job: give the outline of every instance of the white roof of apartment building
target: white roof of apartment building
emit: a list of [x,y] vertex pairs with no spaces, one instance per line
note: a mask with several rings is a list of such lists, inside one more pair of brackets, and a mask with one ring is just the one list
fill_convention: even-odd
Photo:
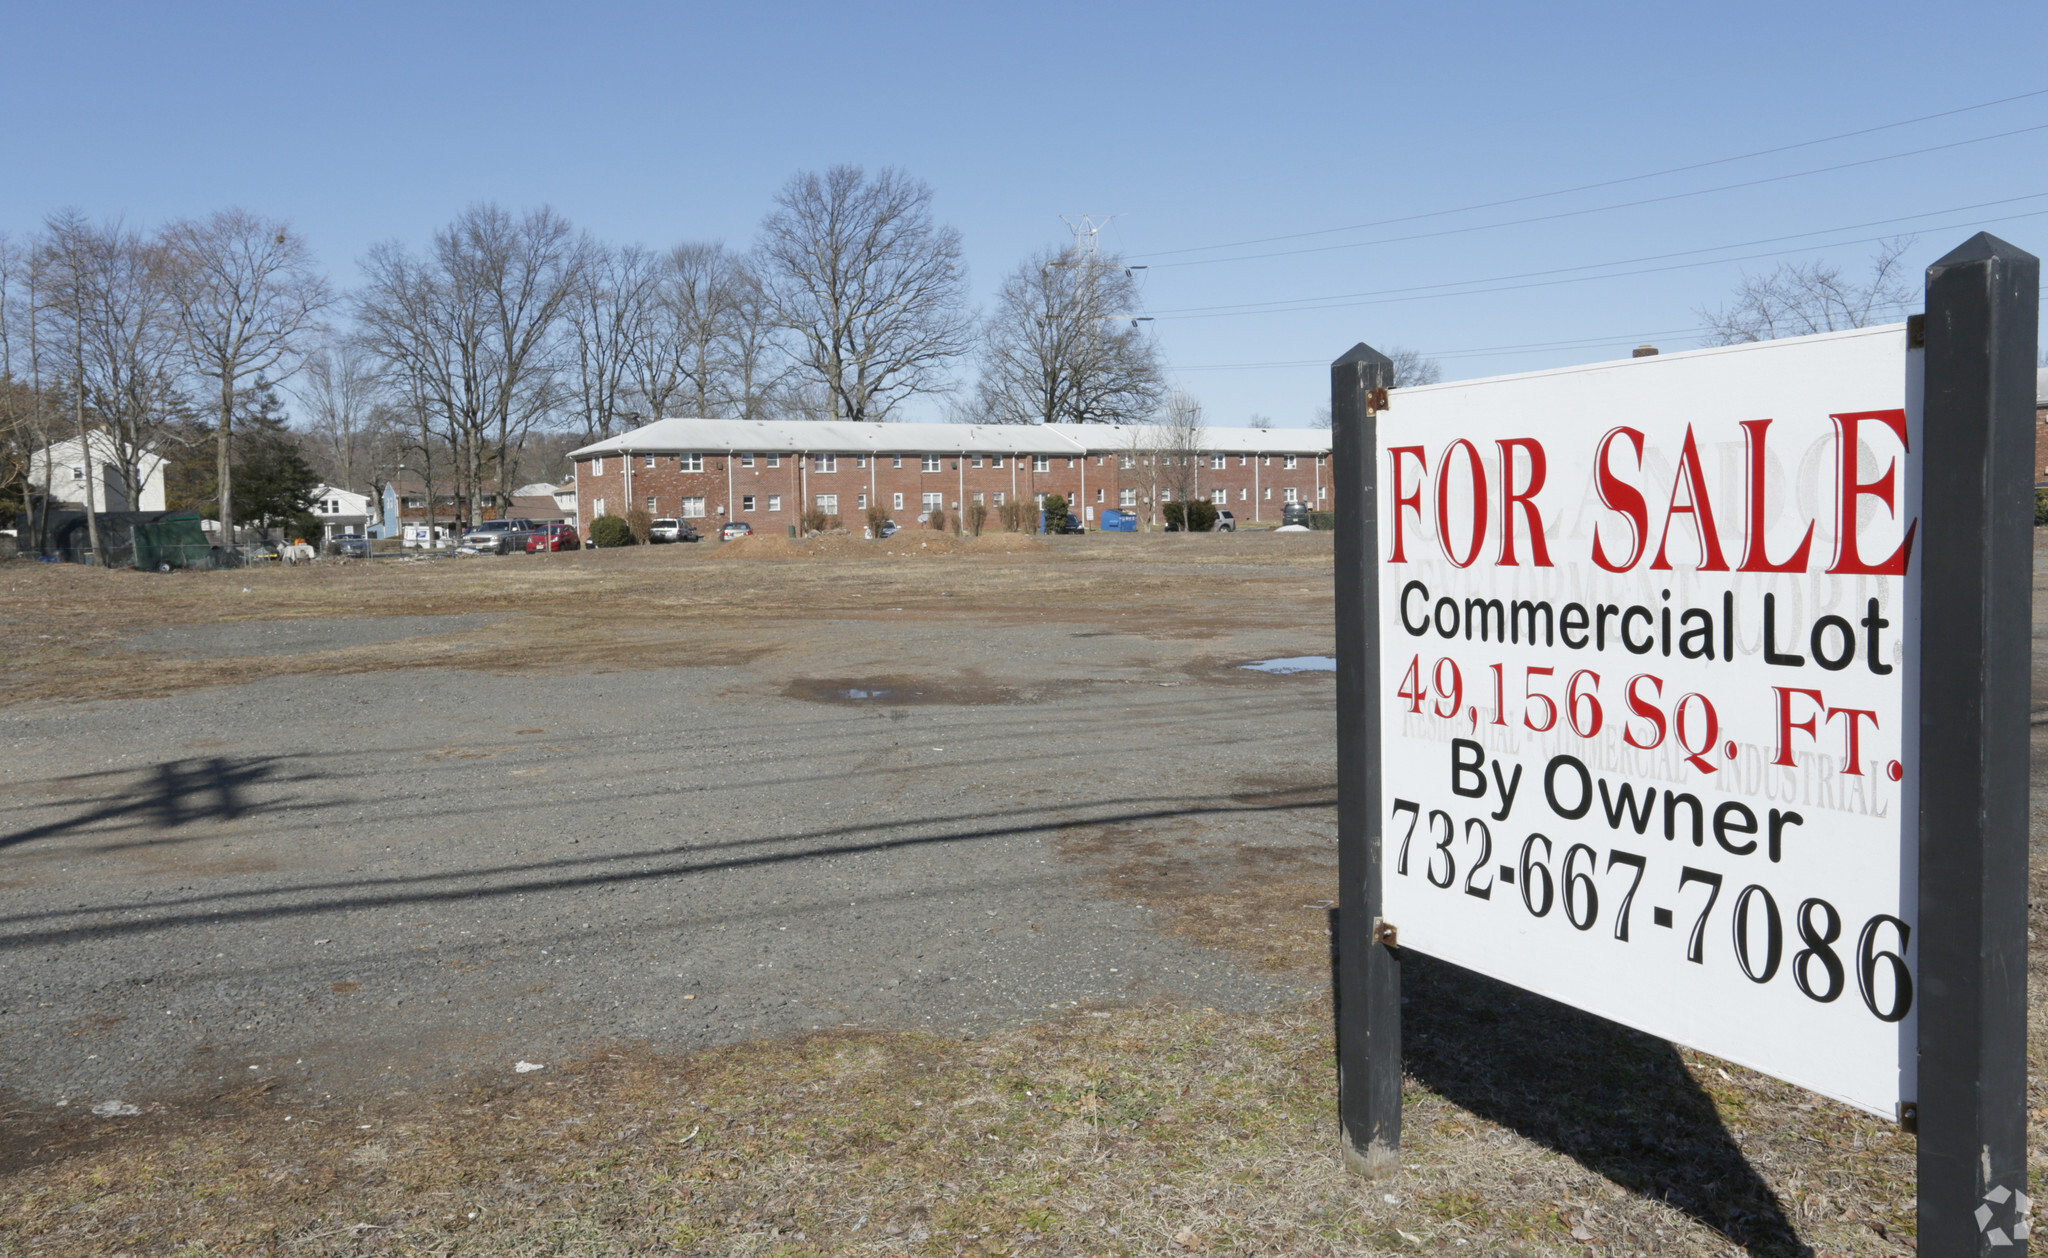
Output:
[[[1202,451],[1235,454],[1325,454],[1331,449],[1330,429],[1205,426],[1200,444]],[[1090,451],[1115,451],[1152,448],[1166,441],[1165,430],[1153,425],[1055,424],[1038,426],[1069,437]]]
[[[1101,424],[964,425],[854,421],[748,421],[675,417],[661,420],[620,436],[571,451],[570,458],[580,460],[617,454],[732,451],[861,454],[1038,454],[1075,457],[1087,453],[1146,448],[1159,438],[1156,427]],[[1328,429],[1206,428],[1201,448],[1230,453],[1324,453],[1331,447]]]

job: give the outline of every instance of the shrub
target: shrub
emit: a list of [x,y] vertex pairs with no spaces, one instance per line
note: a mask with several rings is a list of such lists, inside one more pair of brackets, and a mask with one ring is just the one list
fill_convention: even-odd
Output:
[[926,513],[925,524],[928,529],[943,531],[946,526],[946,511],[942,508]]
[[966,529],[976,536],[980,536],[986,525],[988,517],[988,508],[983,503],[972,503],[965,509],[964,522]]
[[2035,496],[2035,522],[2036,526],[2048,525],[2048,487],[2037,487],[2034,492]]
[[1176,501],[1165,503],[1162,510],[1168,530],[1207,531],[1213,529],[1217,519],[1217,508],[1208,501],[1195,500],[1188,502]]
[[1311,512],[1309,516],[1309,527],[1314,530],[1325,531],[1335,530],[1335,512]]
[[824,532],[831,527],[831,519],[824,511],[813,508],[803,512],[802,519],[802,531],[807,534]]
[[1017,502],[1005,502],[998,507],[998,515],[1001,528],[1006,531],[1019,531],[1023,528],[1024,512],[1024,504]]
[[1045,531],[1050,534],[1058,534],[1062,529],[1069,514],[1069,505],[1066,498],[1059,494],[1048,494],[1045,499],[1042,508]]
[[887,513],[878,505],[868,507],[866,514],[866,525],[869,536],[874,539],[881,539],[883,535],[883,530],[889,518]]
[[638,541],[628,521],[612,514],[606,514],[592,521],[590,533],[590,542],[593,547],[605,548],[635,545]]
[[636,507],[628,511],[624,518],[636,544],[647,544],[650,538],[653,516],[645,509]]

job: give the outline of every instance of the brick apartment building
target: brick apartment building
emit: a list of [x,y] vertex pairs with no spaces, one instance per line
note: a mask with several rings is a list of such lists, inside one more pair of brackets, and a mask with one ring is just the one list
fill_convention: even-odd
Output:
[[[999,507],[1061,493],[1092,529],[1106,510],[1130,511],[1155,524],[1169,492],[1161,483],[1156,429],[1107,425],[973,425],[855,422],[783,422],[670,418],[574,451],[579,526],[586,529],[596,517],[640,507],[652,514],[710,521],[743,520],[762,531],[782,532],[809,508],[838,516],[856,532],[871,503],[908,528],[940,508],[951,516],[976,503],[988,508],[992,525]],[[1289,501],[1330,510],[1329,431],[1318,429],[1209,428],[1196,467],[1197,496],[1231,510],[1240,522],[1276,521]]]

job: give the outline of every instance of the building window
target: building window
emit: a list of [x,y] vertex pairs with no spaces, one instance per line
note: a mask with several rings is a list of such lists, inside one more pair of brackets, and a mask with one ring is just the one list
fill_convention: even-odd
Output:
[[753,467],[755,456],[751,453],[740,453],[739,458],[741,467]]
[[595,476],[602,476],[604,472],[604,461],[601,457],[592,460],[592,474]]
[[1318,488],[1318,500],[1326,500],[1328,496],[1329,486],[1322,486]]
[[1248,500],[1248,489],[1241,487],[1239,491],[1239,501],[1244,502]]
[[868,464],[868,460],[866,456],[859,454],[856,458],[856,465],[857,469],[865,469]]
[[944,511],[944,497],[942,493],[928,493],[922,494],[922,505],[923,513],[927,516]]
[[1284,470],[1296,470],[1299,456],[1289,455],[1284,458],[1283,466]]
[[1328,454],[1320,454],[1316,456],[1318,467],[1327,465]]
[[1120,489],[1119,500],[1119,506],[1125,508],[1131,508],[1136,506],[1137,502],[1136,490],[1131,488]]
[[706,514],[706,502],[702,496],[696,497],[685,497],[681,499],[680,508],[680,515],[684,518],[703,518]]
[[767,511],[771,513],[779,513],[782,509],[780,495],[769,495],[767,499]]
[[1298,492],[1296,488],[1292,487],[1286,487],[1283,492],[1283,500],[1288,503],[1293,503],[1298,501]]
[[418,497],[404,499],[402,506],[408,509],[424,509],[425,505],[424,498]]
[[1227,489],[1213,489],[1210,496],[1211,504],[1218,506],[1228,505],[1229,497]]
[[1000,469],[1004,467],[1004,456],[996,455],[991,457],[990,466],[996,469]]
[[899,469],[902,467],[902,457],[899,455],[893,455],[891,464],[892,468]]
[[658,511],[656,497],[650,494],[645,500],[645,508],[651,515]]
[[657,456],[653,455],[646,455],[644,465],[646,469],[654,469],[657,465]]
[[780,455],[776,453],[771,453],[764,456],[765,460],[765,465],[770,468],[778,468],[780,465]]
[[829,515],[838,515],[838,496],[834,494],[821,494],[815,496],[815,506],[817,510]]
[[703,472],[703,457],[701,453],[692,453],[677,455],[678,470],[682,472]]
[[1035,472],[1044,472],[1049,471],[1050,465],[1049,457],[1044,455],[1037,455],[1033,457],[1033,466],[1032,470]]
[[934,473],[941,470],[941,462],[939,456],[926,454],[922,458],[921,470],[926,473]]
[[1069,457],[1066,461],[1067,470],[1072,470],[1076,465],[1076,461],[1073,457]]
[[594,502],[594,513],[593,518],[606,515],[606,499],[600,498]]
[[1227,456],[1222,454],[1212,454],[1210,462],[1213,470],[1224,470],[1227,466]]
[[1242,467],[1247,465],[1248,460],[1248,456],[1240,455],[1240,459],[1239,466]]
[[864,492],[857,495],[857,510],[866,511],[868,504],[867,496]]
[[746,513],[752,513],[755,509],[755,497],[752,495],[742,495],[742,511]]
[[992,498],[992,502],[994,506],[1000,507],[1004,505],[1006,501],[1005,493],[998,491],[993,493]]
[[1120,456],[1120,467],[1125,470],[1129,470],[1135,467],[1135,456],[1128,454]]
[[901,492],[893,493],[893,504],[892,509],[900,511],[904,508],[904,496]]
[[1034,504],[1039,510],[1043,511],[1047,495],[1043,493],[1038,493],[1034,495]]
[[1103,503],[1106,501],[1104,489],[1098,487],[1096,503]]
[[830,454],[819,454],[813,456],[813,471],[819,473],[836,473],[836,455]]
[[1169,502],[1173,501],[1173,492],[1171,488],[1164,488],[1160,490],[1158,500],[1161,502]]
[[981,492],[975,492],[971,494],[971,502],[975,505],[985,505],[985,495]]

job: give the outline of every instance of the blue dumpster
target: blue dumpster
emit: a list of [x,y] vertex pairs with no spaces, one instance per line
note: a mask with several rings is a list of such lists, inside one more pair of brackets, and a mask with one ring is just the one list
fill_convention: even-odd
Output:
[[1104,510],[1101,516],[1100,530],[1106,532],[1124,532],[1133,533],[1137,531],[1137,513],[1114,510]]

